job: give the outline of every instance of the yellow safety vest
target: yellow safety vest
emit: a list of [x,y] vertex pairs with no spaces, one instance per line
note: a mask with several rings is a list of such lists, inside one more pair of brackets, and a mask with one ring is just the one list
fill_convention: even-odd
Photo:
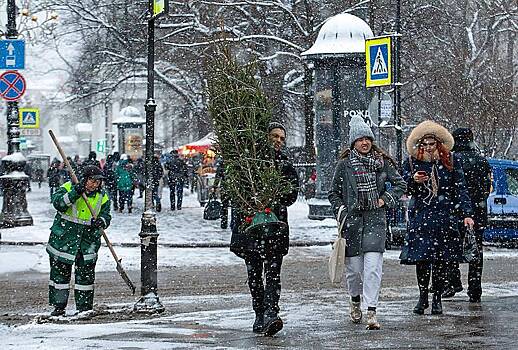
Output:
[[[61,218],[68,221],[88,226],[91,225],[92,214],[91,214],[89,209],[82,197],[74,203],[72,203],[65,213],[61,213]],[[101,206],[105,203],[109,201],[107,194],[102,195],[100,192],[96,192],[95,196],[90,197],[86,196],[90,205],[93,209],[97,218],[101,210]],[[66,189],[69,193],[72,188],[72,182],[67,182],[61,186]]]

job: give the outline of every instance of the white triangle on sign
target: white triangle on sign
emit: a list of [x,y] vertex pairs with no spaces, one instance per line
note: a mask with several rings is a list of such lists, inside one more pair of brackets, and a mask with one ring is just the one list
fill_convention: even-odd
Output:
[[381,48],[382,47],[378,47],[377,53],[376,56],[372,70],[372,75],[387,74],[388,72],[388,68],[382,53]]
[[23,122],[25,124],[35,124],[36,122],[35,115],[33,113],[29,112],[24,115]]

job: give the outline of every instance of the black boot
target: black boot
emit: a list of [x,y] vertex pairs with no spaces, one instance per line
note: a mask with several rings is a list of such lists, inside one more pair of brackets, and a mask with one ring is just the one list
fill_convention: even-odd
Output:
[[283,322],[281,318],[279,317],[277,312],[272,310],[268,310],[270,311],[267,311],[264,317],[264,325],[263,332],[265,336],[273,336],[283,328]]
[[256,312],[256,317],[253,326],[253,332],[256,333],[261,333],[263,332],[264,322],[264,312]]
[[413,313],[417,314],[422,315],[424,314],[424,310],[428,308],[429,307],[428,296],[428,292],[420,292],[420,296],[418,302],[414,308],[413,311]]
[[65,314],[65,308],[66,307],[56,306],[54,310],[50,313],[50,316],[64,316]]
[[433,294],[431,314],[436,315],[442,314],[443,312],[442,310],[441,293],[437,292]]

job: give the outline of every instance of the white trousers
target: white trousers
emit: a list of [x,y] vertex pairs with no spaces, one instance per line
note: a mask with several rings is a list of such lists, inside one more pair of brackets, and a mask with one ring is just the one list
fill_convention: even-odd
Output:
[[346,257],[345,265],[347,270],[345,271],[347,284],[349,294],[351,297],[361,295],[363,296],[364,306],[369,307],[377,307],[382,276],[383,253],[375,252],[367,252],[361,255],[352,257]]

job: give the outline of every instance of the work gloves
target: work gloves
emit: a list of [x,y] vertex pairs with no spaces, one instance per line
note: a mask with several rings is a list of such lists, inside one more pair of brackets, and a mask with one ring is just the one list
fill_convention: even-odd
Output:
[[75,186],[73,186],[76,193],[80,196],[85,192],[85,185],[82,181],[80,182],[73,185]]
[[97,219],[92,218],[91,221],[91,226],[96,229],[100,229],[100,228],[104,229],[105,227],[105,223],[103,219],[101,218],[95,218]]

